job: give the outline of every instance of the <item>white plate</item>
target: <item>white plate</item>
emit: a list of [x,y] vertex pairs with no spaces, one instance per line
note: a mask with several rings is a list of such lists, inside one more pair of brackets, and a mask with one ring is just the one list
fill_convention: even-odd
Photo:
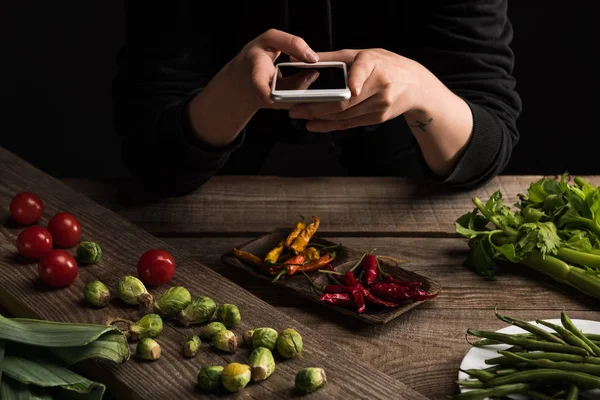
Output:
[[[497,351],[511,347],[507,345],[490,345],[485,348],[473,347],[467,352],[459,368],[463,370],[472,369],[484,369],[492,366],[485,363],[484,360],[500,356]],[[573,322],[582,332],[600,334],[600,322],[587,320],[576,319],[572,319]],[[524,330],[512,325],[496,331],[499,333],[513,334],[524,333],[528,333]],[[600,389],[596,389],[579,394],[581,399],[596,399],[600,398]],[[459,370],[458,381],[468,380],[469,376],[465,373]],[[510,398],[517,400],[526,400],[526,396],[516,395],[511,395]],[[561,325],[561,319],[550,319],[545,321],[550,322],[557,325]],[[529,321],[547,331],[552,331],[552,329],[538,324],[534,321]],[[461,387],[461,392],[465,392],[473,389]]]

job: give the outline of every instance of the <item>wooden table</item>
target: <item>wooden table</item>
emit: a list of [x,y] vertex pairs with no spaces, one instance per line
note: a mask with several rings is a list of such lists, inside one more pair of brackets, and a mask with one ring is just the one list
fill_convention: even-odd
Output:
[[[513,204],[530,182],[540,177],[501,176],[482,188],[464,193],[436,193],[430,187],[395,178],[307,178],[247,177],[216,177],[192,194],[180,198],[151,199],[130,182],[95,182],[84,180],[62,180],[69,186],[81,192],[195,260],[242,286],[286,315],[339,344],[347,354],[372,366],[430,399],[441,399],[458,391],[456,384],[459,364],[470,347],[465,338],[466,328],[498,329],[506,325],[494,317],[493,310],[495,306],[509,315],[529,320],[537,318],[556,318],[563,309],[573,318],[599,319],[600,301],[592,299],[529,270],[515,266],[504,270],[497,281],[485,281],[461,265],[467,248],[466,242],[454,233],[454,219],[472,209],[471,196],[486,198],[496,190],[501,189],[507,204]],[[434,301],[426,303],[385,325],[370,326],[349,319],[318,305],[306,302],[221,264],[220,258],[223,253],[259,234],[289,225],[300,215],[319,215],[322,221],[320,235],[347,246],[362,250],[376,248],[378,253],[410,260],[404,267],[439,281],[443,286],[442,292]],[[587,177],[596,184],[600,184],[600,177]]]

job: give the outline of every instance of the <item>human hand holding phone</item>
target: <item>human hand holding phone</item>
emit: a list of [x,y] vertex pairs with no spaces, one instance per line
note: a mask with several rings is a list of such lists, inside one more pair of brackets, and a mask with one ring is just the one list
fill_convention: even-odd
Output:
[[[278,108],[289,109],[292,105],[275,104],[271,97],[271,84],[273,77],[276,73],[275,60],[283,53],[309,64],[318,62],[318,56],[302,38],[274,29],[270,29],[247,44],[232,62],[232,75],[236,76],[242,90],[257,101],[257,108]],[[305,80],[306,75],[289,80],[290,84],[294,82],[304,85],[310,85],[310,79]]]

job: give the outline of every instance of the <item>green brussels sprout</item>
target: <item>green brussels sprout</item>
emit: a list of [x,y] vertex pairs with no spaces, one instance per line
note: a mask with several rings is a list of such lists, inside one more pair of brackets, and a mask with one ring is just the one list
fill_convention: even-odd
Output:
[[239,324],[241,320],[241,315],[238,307],[232,304],[222,304],[217,311],[217,320],[221,322],[228,328],[232,328]]
[[117,286],[119,297],[126,303],[132,305],[143,305],[147,310],[152,310],[153,298],[148,292],[143,283],[137,278],[133,276],[125,276],[118,281]]
[[84,289],[84,298],[90,303],[95,306],[100,307],[105,307],[110,300],[111,295],[109,290],[107,286],[100,281],[96,280],[87,283]]
[[235,333],[229,330],[221,330],[214,334],[212,338],[212,342],[211,343],[214,348],[231,353],[235,353],[237,349],[237,337]]
[[295,379],[295,386],[298,391],[302,393],[309,393],[314,391],[322,387],[326,384],[326,377],[325,372],[322,368],[310,367],[301,370],[296,374]]
[[253,335],[255,330],[253,329],[252,329],[245,332],[242,337],[242,341],[244,345],[249,347],[253,345]]
[[166,290],[155,302],[154,307],[157,312],[164,317],[174,317],[176,316],[191,303],[191,294],[187,289],[181,286],[175,286]]
[[241,390],[250,382],[251,376],[251,371],[249,366],[244,364],[236,363],[229,363],[223,370],[221,374],[221,382],[224,387],[231,392],[237,392]]
[[276,367],[275,361],[273,357],[272,352],[268,349],[264,347],[259,347],[254,349],[249,356],[249,365],[251,368],[251,375],[252,381],[257,382],[262,381],[268,378],[274,371]]
[[199,324],[204,323],[210,320],[215,312],[216,308],[216,304],[211,298],[204,296],[200,296],[186,306],[186,308],[181,311],[179,315],[179,322],[186,327],[192,324]]
[[204,368],[199,372],[197,380],[200,387],[205,390],[212,391],[217,389],[221,381],[221,375],[224,368],[221,366],[210,366]]
[[135,341],[145,337],[153,338],[158,336],[162,333],[163,327],[163,323],[162,319],[159,315],[155,314],[145,314],[139,321],[135,323],[130,325],[128,329],[131,339]]
[[279,335],[277,339],[277,350],[280,355],[285,358],[295,358],[302,351],[303,347],[303,343],[301,335],[295,330],[290,328],[282,331]]
[[138,343],[136,347],[136,355],[140,358],[146,360],[156,360],[160,357],[161,353],[161,349],[159,345],[154,339],[147,337],[141,339]]
[[80,264],[94,264],[98,263],[101,259],[102,255],[102,251],[100,246],[94,242],[84,241],[79,244],[76,254],[77,260]]
[[200,348],[201,342],[200,338],[196,335],[191,335],[186,338],[186,339],[184,343],[183,352],[184,356],[188,358],[190,358],[195,357]]
[[201,339],[212,339],[215,333],[227,329],[225,325],[223,323],[216,321],[209,323],[206,325],[201,327],[198,332]]
[[254,330],[252,337],[253,348],[263,347],[267,348],[272,351],[275,350],[278,334],[276,330],[272,328],[258,328]]

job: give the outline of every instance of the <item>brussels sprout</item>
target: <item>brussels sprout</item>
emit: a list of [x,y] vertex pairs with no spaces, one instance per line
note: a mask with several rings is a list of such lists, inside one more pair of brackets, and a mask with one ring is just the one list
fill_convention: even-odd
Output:
[[161,353],[161,349],[159,345],[154,339],[147,337],[141,339],[138,343],[136,347],[136,353],[139,358],[146,360],[156,360],[160,357]]
[[214,321],[200,328],[198,332],[201,339],[212,339],[213,336],[218,332],[227,329],[225,325],[223,323],[216,321]]
[[264,347],[270,350],[275,351],[278,334],[276,330],[272,328],[256,328],[252,336],[253,348]]
[[302,351],[303,347],[303,343],[301,335],[297,331],[293,329],[284,329],[279,335],[277,339],[277,350],[281,356],[288,359],[297,357],[298,354]]
[[200,296],[186,306],[186,308],[181,311],[179,315],[179,322],[186,327],[192,324],[199,324],[204,323],[210,320],[215,312],[216,308],[216,304],[211,298],[204,296]]
[[272,352],[268,349],[264,347],[258,347],[252,351],[249,357],[249,365],[251,368],[251,375],[252,381],[257,382],[262,381],[268,378],[274,371],[276,367],[275,361],[273,357]]
[[174,317],[176,316],[191,303],[191,294],[187,289],[181,286],[176,286],[168,289],[162,294],[158,300],[156,300],[154,306],[156,311],[161,315],[165,317]]
[[237,337],[233,331],[227,330],[221,330],[213,335],[212,340],[212,346],[217,349],[228,352],[233,353],[237,350]]
[[149,310],[152,310],[153,298],[148,292],[143,283],[137,278],[133,276],[126,276],[118,280],[117,287],[120,298],[127,304],[136,305],[140,304]]
[[137,322],[129,326],[129,333],[132,340],[138,340],[142,338],[147,337],[153,338],[158,336],[162,333],[163,327],[163,323],[162,319],[159,315],[155,314],[146,314]]
[[107,286],[100,281],[96,280],[87,283],[84,289],[84,298],[90,303],[95,306],[99,307],[103,307],[107,305],[110,300],[111,295],[109,290]]
[[242,337],[242,341],[245,346],[252,346],[253,344],[253,335],[255,330],[253,329],[245,332]]
[[77,256],[77,261],[81,264],[95,264],[100,261],[102,256],[102,252],[101,248],[97,243],[93,242],[84,241],[79,244],[76,254]]
[[184,356],[188,358],[190,358],[195,357],[200,348],[201,342],[200,338],[196,335],[192,335],[187,337],[184,343],[183,352]]
[[221,366],[211,366],[203,368],[199,373],[197,380],[199,385],[202,389],[211,391],[217,389],[221,381],[221,375],[224,368]]
[[310,367],[301,370],[296,374],[295,381],[295,386],[298,391],[304,393],[309,393],[314,391],[322,387],[326,384],[326,377],[325,372],[322,368]]
[[251,371],[249,366],[244,364],[236,363],[229,363],[223,370],[221,374],[221,382],[226,389],[231,392],[237,392],[244,388],[249,382],[251,378]]
[[232,304],[222,304],[217,311],[217,320],[221,322],[228,328],[232,328],[239,324],[241,320],[241,315],[238,307]]

